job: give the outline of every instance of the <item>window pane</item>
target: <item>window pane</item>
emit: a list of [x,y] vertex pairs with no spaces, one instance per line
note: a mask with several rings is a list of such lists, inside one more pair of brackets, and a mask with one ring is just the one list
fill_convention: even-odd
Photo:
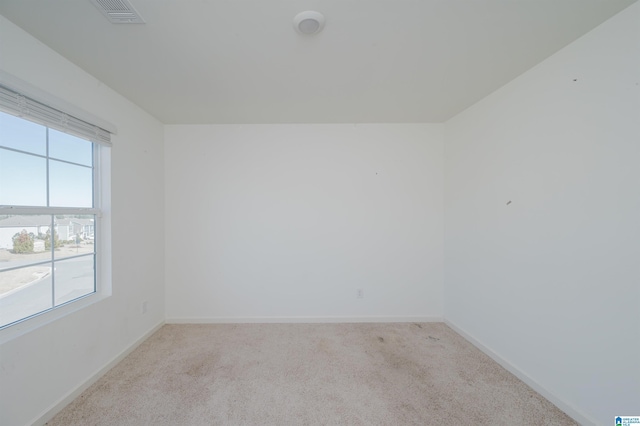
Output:
[[55,230],[56,228],[54,259],[60,259],[72,256],[94,253],[94,235],[95,219],[93,215],[68,215],[64,216],[57,216],[55,220]]
[[[94,241],[97,216],[84,214],[86,208],[93,208],[94,188],[93,178],[100,165],[94,163],[94,149],[102,149],[91,142],[0,111],[0,328],[53,309],[58,306],[96,292],[96,253]],[[28,207],[35,214],[16,215],[14,207]],[[65,212],[78,214],[54,215],[52,207],[65,207]]]
[[61,207],[93,207],[93,177],[92,169],[87,167],[73,165],[53,160],[50,160],[49,167],[50,177],[49,188],[50,206]]
[[52,215],[5,215],[0,217],[0,270],[17,266],[20,266],[43,261],[51,260],[51,252],[47,248],[46,236],[51,226]]
[[37,206],[46,206],[46,159],[30,155],[7,150],[0,148],[0,205]]
[[2,292],[0,295],[0,327],[46,310],[52,308],[52,289],[51,264],[47,264],[0,272],[0,288]]
[[79,257],[55,262],[54,278],[55,282],[55,302],[56,306],[86,295],[95,292],[94,277],[94,255]]
[[42,155],[46,155],[46,127],[12,115],[0,112],[0,146],[7,147]]
[[64,133],[58,131],[53,129],[49,129],[49,157],[72,162],[92,166],[92,143],[83,139]]

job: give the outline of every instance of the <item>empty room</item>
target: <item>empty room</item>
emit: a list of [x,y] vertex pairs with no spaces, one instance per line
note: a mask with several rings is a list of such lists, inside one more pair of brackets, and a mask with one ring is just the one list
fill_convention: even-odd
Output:
[[61,0],[1,0],[0,5],[0,425],[434,425],[438,424],[595,425],[640,425],[640,5],[634,0]]

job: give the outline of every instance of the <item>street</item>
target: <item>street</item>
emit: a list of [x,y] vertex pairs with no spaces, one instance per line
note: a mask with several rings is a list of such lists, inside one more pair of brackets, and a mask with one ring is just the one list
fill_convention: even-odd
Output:
[[94,291],[94,255],[85,256],[56,262],[53,274],[47,276],[12,293],[0,297],[0,326],[5,325],[14,321],[39,313],[52,307],[53,292],[52,285],[53,279],[52,275],[55,277],[55,306],[59,305],[90,293]]

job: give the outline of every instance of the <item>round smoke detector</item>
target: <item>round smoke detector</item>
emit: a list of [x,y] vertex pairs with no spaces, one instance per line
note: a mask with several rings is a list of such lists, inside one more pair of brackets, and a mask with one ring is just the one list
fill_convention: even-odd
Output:
[[302,34],[315,34],[319,32],[323,29],[325,21],[324,17],[321,13],[314,11],[305,11],[296,15],[293,20],[294,26],[297,31]]

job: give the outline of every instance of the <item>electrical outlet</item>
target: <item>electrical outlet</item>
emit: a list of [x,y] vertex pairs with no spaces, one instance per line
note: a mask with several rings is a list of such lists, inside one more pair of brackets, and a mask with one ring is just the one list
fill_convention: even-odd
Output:
[[148,310],[148,301],[143,301],[141,305],[141,312],[142,314],[146,314]]
[[363,289],[357,289],[356,292],[356,297],[359,299],[363,299],[364,297],[364,293]]

